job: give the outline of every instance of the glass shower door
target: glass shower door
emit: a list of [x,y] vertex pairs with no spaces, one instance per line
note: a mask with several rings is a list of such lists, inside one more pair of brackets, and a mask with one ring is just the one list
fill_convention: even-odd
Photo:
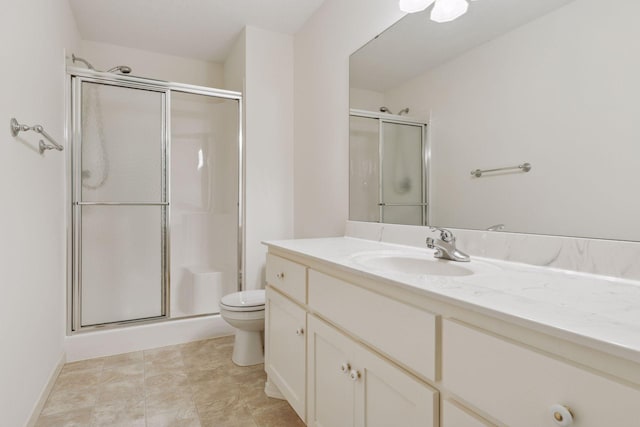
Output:
[[425,160],[423,137],[423,126],[401,123],[381,122],[382,129],[381,148],[382,157],[381,166],[381,204],[382,208],[381,221],[385,223],[390,223],[416,225],[426,225],[425,215],[426,207],[424,166]]
[[166,316],[166,225],[167,221],[166,140],[165,114],[166,92],[135,86],[111,85],[97,80],[74,78],[73,87],[75,92],[74,121],[74,176],[75,254],[74,297],[78,302],[74,319],[74,328]]

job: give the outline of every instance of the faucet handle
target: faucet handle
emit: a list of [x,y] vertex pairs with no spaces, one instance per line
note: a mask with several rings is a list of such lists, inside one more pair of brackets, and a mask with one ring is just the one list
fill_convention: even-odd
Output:
[[440,239],[445,242],[450,243],[451,243],[455,242],[455,238],[453,234],[450,230],[443,228],[429,226],[431,227],[429,227],[431,231],[439,231],[440,233]]

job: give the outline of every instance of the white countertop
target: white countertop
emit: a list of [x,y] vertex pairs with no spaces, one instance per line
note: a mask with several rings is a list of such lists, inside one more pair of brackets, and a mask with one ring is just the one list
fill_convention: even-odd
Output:
[[471,263],[455,263],[461,266],[473,270],[474,274],[466,276],[441,276],[408,274],[369,268],[358,262],[358,254],[379,251],[397,251],[418,256],[432,256],[433,250],[423,249],[348,237],[303,239],[264,242],[267,246],[306,256],[333,267],[407,289],[469,309],[640,363],[640,282],[542,267],[478,257],[472,257]]

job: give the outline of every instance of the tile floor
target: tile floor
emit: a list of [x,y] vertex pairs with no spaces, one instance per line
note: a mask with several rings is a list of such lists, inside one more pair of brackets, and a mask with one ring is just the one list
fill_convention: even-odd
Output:
[[237,367],[231,360],[233,336],[71,363],[64,366],[37,422],[36,427],[70,426],[89,427],[107,426],[138,427],[304,427],[303,423],[285,401],[268,398],[263,392],[266,376],[263,365],[248,367]]

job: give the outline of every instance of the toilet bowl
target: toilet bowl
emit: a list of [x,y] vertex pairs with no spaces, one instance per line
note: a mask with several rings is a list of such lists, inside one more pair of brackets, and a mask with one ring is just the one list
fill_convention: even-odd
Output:
[[225,296],[220,300],[220,314],[224,320],[236,329],[232,360],[236,365],[243,366],[248,366],[264,363],[263,336],[265,317],[265,290],[252,290],[233,293]]

